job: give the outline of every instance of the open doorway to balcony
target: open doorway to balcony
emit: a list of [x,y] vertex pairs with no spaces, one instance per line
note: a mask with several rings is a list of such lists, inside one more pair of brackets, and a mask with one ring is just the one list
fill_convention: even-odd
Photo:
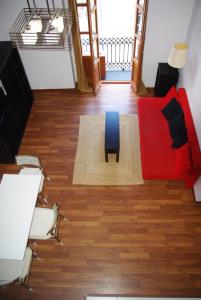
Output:
[[126,0],[122,1],[118,0],[97,0],[98,21],[99,35],[99,48],[100,58],[101,74],[102,80],[111,81],[131,81],[132,58],[133,54],[134,40],[134,35],[136,8],[136,0]]
[[[148,0],[124,0],[122,6],[122,1],[118,0],[71,0],[75,1],[79,25],[79,31],[81,46],[81,50],[82,60],[89,86],[93,88],[94,93],[97,93],[101,85],[101,82],[130,82],[135,93],[137,93],[141,86],[145,89],[141,79],[142,73],[143,50],[145,37],[147,9],[148,9]],[[99,9],[103,16],[99,12],[99,24],[100,30],[98,30],[98,24],[97,17]]]

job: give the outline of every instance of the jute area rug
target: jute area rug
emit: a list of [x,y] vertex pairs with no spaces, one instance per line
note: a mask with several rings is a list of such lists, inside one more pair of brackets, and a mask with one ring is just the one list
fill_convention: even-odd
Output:
[[120,150],[119,163],[116,163],[116,154],[109,154],[109,162],[105,162],[104,144],[105,134],[105,115],[85,115],[80,117],[80,122],[79,135],[73,175],[73,184],[96,185],[133,185],[142,184],[143,182],[141,166],[140,147],[138,120],[138,116],[134,114],[132,115],[120,115]]

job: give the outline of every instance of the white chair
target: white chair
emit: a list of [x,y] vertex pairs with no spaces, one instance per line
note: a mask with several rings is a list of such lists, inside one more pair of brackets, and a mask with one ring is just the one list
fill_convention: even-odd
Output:
[[8,286],[13,283],[20,284],[29,289],[29,291],[33,291],[28,285],[28,279],[30,271],[32,259],[32,250],[29,246],[26,249],[25,255],[23,260],[4,259],[0,259],[0,287],[6,288]]
[[29,235],[29,239],[34,240],[45,240],[53,238],[57,240],[62,246],[63,244],[58,237],[58,229],[61,217],[64,221],[68,220],[65,217],[60,214],[58,204],[54,204],[52,208],[51,209],[38,207],[35,208],[31,228]]
[[25,174],[38,175],[42,175],[41,184],[40,183],[39,193],[39,197],[42,198],[47,204],[47,200],[43,193],[44,179],[46,179],[50,181],[50,178],[45,174],[44,169],[41,162],[40,158],[38,156],[30,155],[19,155],[15,156],[16,163],[20,168],[19,174]]

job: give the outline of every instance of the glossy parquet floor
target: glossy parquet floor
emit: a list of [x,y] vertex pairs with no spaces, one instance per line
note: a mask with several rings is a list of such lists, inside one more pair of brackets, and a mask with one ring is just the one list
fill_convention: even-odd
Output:
[[[73,91],[59,92],[52,91],[35,92],[35,100],[20,150],[21,154],[34,153],[40,156],[47,172],[51,178],[51,182],[45,184],[45,191],[48,196],[50,205],[56,202],[61,203],[62,213],[68,218],[68,222],[61,222],[60,229],[60,237],[64,243],[63,247],[55,241],[42,241],[34,248],[42,260],[33,260],[29,283],[34,290],[32,294],[22,287],[11,287],[5,291],[0,290],[0,299],[77,300],[83,300],[86,294],[115,294],[139,296],[201,296],[201,204],[195,203],[192,191],[185,189],[182,182],[150,181],[140,186],[78,186],[72,185],[73,170],[79,126],[79,116],[85,114],[98,114],[103,113],[107,110],[118,110],[123,113],[137,113],[136,98],[129,85],[103,85],[98,95],[81,95]],[[1,172],[16,172],[17,168],[13,166],[1,166]]]

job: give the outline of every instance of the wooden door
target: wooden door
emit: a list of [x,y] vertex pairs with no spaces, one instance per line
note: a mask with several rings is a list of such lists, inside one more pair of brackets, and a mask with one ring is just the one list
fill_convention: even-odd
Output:
[[76,4],[79,23],[80,38],[82,49],[82,57],[85,70],[88,81],[90,86],[92,86],[95,95],[99,89],[101,85],[100,59],[99,54],[99,40],[98,33],[97,10],[97,5],[96,0],[76,0]]
[[135,29],[134,34],[134,44],[132,62],[132,67],[131,84],[136,94],[138,92],[140,83],[141,82],[142,70],[143,54],[145,35],[146,25],[146,21],[148,4],[148,0],[137,0],[136,7]]

